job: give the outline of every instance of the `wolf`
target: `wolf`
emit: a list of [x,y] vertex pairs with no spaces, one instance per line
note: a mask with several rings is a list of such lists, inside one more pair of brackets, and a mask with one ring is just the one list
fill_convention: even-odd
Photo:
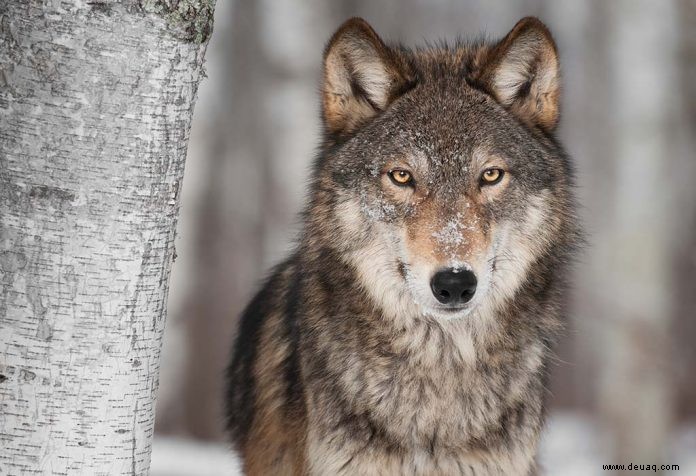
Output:
[[354,18],[341,25],[324,50],[321,94],[323,138],[313,167],[301,233],[289,258],[276,267],[242,315],[227,378],[227,425],[248,475],[332,475],[525,475],[537,473],[536,452],[543,424],[549,366],[554,342],[563,323],[563,306],[573,258],[581,237],[575,210],[573,165],[554,135],[559,120],[560,78],[557,49],[548,29],[538,18],[524,18],[500,41],[459,41],[416,49],[385,43],[364,19]]

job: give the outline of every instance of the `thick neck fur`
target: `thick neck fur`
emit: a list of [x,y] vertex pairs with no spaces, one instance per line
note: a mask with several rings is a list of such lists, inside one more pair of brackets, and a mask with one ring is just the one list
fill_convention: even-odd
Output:
[[537,277],[519,289],[515,302],[490,312],[488,319],[494,322],[483,335],[470,320],[439,321],[429,316],[410,315],[400,319],[374,299],[365,288],[353,263],[346,261],[345,249],[331,249],[317,244],[336,242],[335,230],[331,240],[321,234],[330,232],[330,218],[324,217],[319,227],[310,226],[300,253],[304,278],[310,288],[321,289],[321,295],[310,297],[312,312],[305,318],[306,342],[319,358],[305,360],[309,385],[318,391],[313,396],[319,409],[329,401],[333,407],[339,401],[347,422],[361,412],[373,426],[386,434],[380,436],[396,447],[420,446],[438,449],[447,453],[508,444],[528,439],[530,445],[535,445],[542,418],[542,406],[550,341],[558,326],[555,298],[559,291],[552,278],[550,262],[536,262],[532,273]]

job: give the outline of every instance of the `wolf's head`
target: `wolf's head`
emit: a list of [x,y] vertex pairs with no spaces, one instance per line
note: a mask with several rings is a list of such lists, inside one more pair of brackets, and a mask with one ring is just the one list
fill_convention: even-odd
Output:
[[553,262],[543,260],[570,243],[572,200],[570,191],[572,179],[568,162],[552,136],[559,116],[559,68],[555,45],[547,28],[535,17],[522,20],[498,43],[459,44],[415,50],[386,45],[363,19],[350,19],[332,37],[325,51],[322,96],[325,143],[318,164],[308,217],[355,270],[364,288],[384,312],[400,316],[425,315],[446,319],[461,317],[473,310],[498,309],[530,280],[539,279]]

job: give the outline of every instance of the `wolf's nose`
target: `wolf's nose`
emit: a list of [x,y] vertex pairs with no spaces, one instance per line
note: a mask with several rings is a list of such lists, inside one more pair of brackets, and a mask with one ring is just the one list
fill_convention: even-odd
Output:
[[457,270],[450,268],[436,272],[431,281],[431,290],[438,301],[444,304],[462,304],[471,300],[475,293],[477,282],[476,276],[470,270]]

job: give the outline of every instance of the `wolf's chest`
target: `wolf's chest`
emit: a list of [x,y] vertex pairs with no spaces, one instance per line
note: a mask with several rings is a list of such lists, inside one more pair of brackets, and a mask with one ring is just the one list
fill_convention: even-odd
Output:
[[[355,395],[358,407],[367,411],[361,415],[367,421],[357,427],[370,428],[367,434],[348,432],[335,437],[331,436],[338,428],[334,428],[324,435],[322,440],[343,441],[349,434],[358,448],[369,448],[370,452],[359,450],[349,465],[355,474],[369,474],[371,468],[378,467],[385,468],[385,474],[526,474],[532,465],[541,418],[541,399],[536,394],[525,403],[511,386],[524,386],[526,395],[532,395],[533,377],[528,374],[522,381],[513,382],[501,374],[458,368],[425,369],[404,364],[401,368],[386,372],[365,372],[364,388]],[[329,474],[319,470],[318,474]]]
[[514,434],[525,431],[524,427],[537,426],[540,420],[543,388],[540,381],[541,359],[536,349],[529,348],[518,356],[504,359],[491,355],[486,362],[463,362],[447,358],[445,350],[440,353],[441,359],[425,360],[419,355],[388,366],[380,365],[375,368],[365,368],[361,399],[373,422],[378,423],[395,440],[423,447],[470,447],[495,438],[504,439]]
[[372,386],[376,391],[367,397],[371,400],[368,407],[373,418],[381,420],[390,433],[402,440],[417,443],[438,444],[440,440],[444,442],[464,441],[481,436],[487,428],[499,420],[503,409],[503,403],[497,395],[496,389],[482,380],[479,375],[469,372],[446,369],[424,372],[419,369],[401,368],[393,374],[382,378]]

